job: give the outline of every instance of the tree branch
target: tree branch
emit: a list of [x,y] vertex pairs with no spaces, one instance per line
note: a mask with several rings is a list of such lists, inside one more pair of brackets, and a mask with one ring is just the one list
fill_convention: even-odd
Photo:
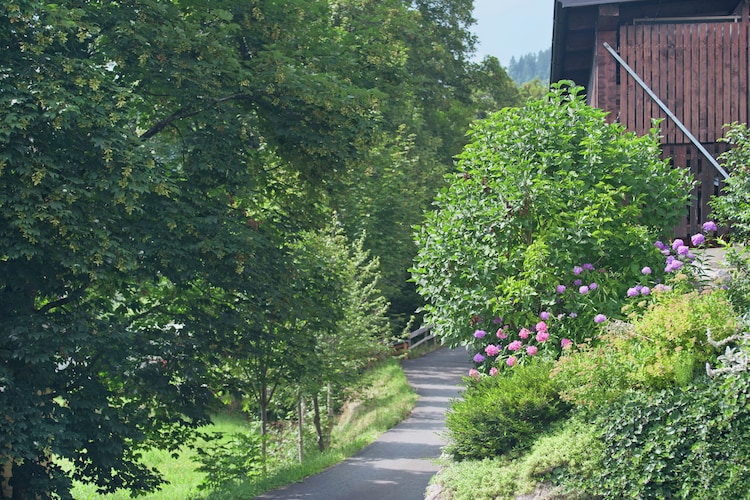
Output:
[[226,101],[240,99],[249,99],[252,97],[249,94],[239,93],[212,100],[210,104],[197,109],[185,108],[181,108],[158,122],[138,137],[144,141],[149,139],[159,133],[167,127],[177,121],[197,115]]

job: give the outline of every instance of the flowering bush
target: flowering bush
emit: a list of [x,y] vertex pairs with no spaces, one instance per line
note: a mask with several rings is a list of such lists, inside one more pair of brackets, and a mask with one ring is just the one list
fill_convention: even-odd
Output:
[[[664,258],[652,244],[661,231],[675,226],[686,207],[690,184],[683,169],[673,169],[659,158],[659,144],[655,133],[642,138],[623,131],[622,125],[606,123],[604,112],[586,105],[580,89],[557,84],[545,99],[527,103],[524,107],[504,110],[476,124],[471,132],[472,141],[460,156],[458,173],[436,199],[437,210],[428,214],[416,237],[420,249],[412,271],[419,290],[426,301],[426,320],[437,325],[436,331],[448,345],[468,344],[484,358],[476,364],[479,372],[488,373],[490,369],[516,365],[535,357],[556,357],[564,345],[593,335],[607,318],[620,313],[621,300],[631,282],[636,282],[645,266],[652,269],[651,279],[663,278],[666,268],[658,263]],[[490,343],[498,348],[495,355],[484,350]]]

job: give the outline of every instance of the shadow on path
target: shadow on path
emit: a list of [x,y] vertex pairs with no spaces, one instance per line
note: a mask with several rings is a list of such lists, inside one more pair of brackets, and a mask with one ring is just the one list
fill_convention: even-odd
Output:
[[464,348],[452,349],[441,349],[417,359],[403,361],[402,366],[409,382],[420,397],[411,415],[402,422],[380,436],[376,441],[345,461],[301,482],[261,495],[257,499],[356,500],[422,500],[431,477],[437,472],[438,467],[434,462],[440,455],[445,442],[443,437],[445,412],[451,399],[458,396],[462,378],[471,366],[471,360]]

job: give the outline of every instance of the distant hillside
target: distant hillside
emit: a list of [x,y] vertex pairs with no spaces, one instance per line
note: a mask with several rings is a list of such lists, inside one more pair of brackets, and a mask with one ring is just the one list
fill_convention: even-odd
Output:
[[518,58],[512,57],[507,68],[507,73],[514,81],[518,85],[531,81],[537,78],[546,84],[549,80],[550,75],[551,53],[551,48],[535,53],[529,53]]

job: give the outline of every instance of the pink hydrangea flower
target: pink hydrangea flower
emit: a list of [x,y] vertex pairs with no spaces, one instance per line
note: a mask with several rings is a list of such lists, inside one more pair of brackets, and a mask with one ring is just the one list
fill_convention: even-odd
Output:
[[536,334],[536,338],[537,342],[542,343],[548,340],[549,338],[549,334],[545,329],[544,331],[540,331]]
[[511,356],[506,360],[506,364],[510,367],[514,366],[516,363],[517,359],[515,356]]
[[561,341],[561,348],[564,349],[565,349],[572,345],[572,341],[570,339],[564,338]]
[[499,352],[499,348],[495,345],[491,344],[485,347],[485,353],[489,356],[495,356],[500,353]]
[[548,330],[548,326],[547,325],[543,320],[535,325],[535,331],[540,332],[545,332]]
[[533,356],[537,354],[538,350],[537,346],[531,345],[526,347],[527,354],[530,356]]
[[507,347],[509,351],[516,351],[520,350],[522,346],[522,342],[519,340],[515,340],[510,343]]
[[480,376],[480,373],[475,369],[473,368],[469,370],[469,377],[470,377],[476,380],[479,380]]
[[520,330],[519,335],[520,338],[524,339],[528,338],[531,332],[526,328],[525,327]]
[[496,335],[499,339],[504,339],[508,337],[507,333],[505,328],[501,328],[497,330]]
[[491,376],[495,376],[497,375],[499,371],[496,367],[492,367],[489,371],[489,375]]

